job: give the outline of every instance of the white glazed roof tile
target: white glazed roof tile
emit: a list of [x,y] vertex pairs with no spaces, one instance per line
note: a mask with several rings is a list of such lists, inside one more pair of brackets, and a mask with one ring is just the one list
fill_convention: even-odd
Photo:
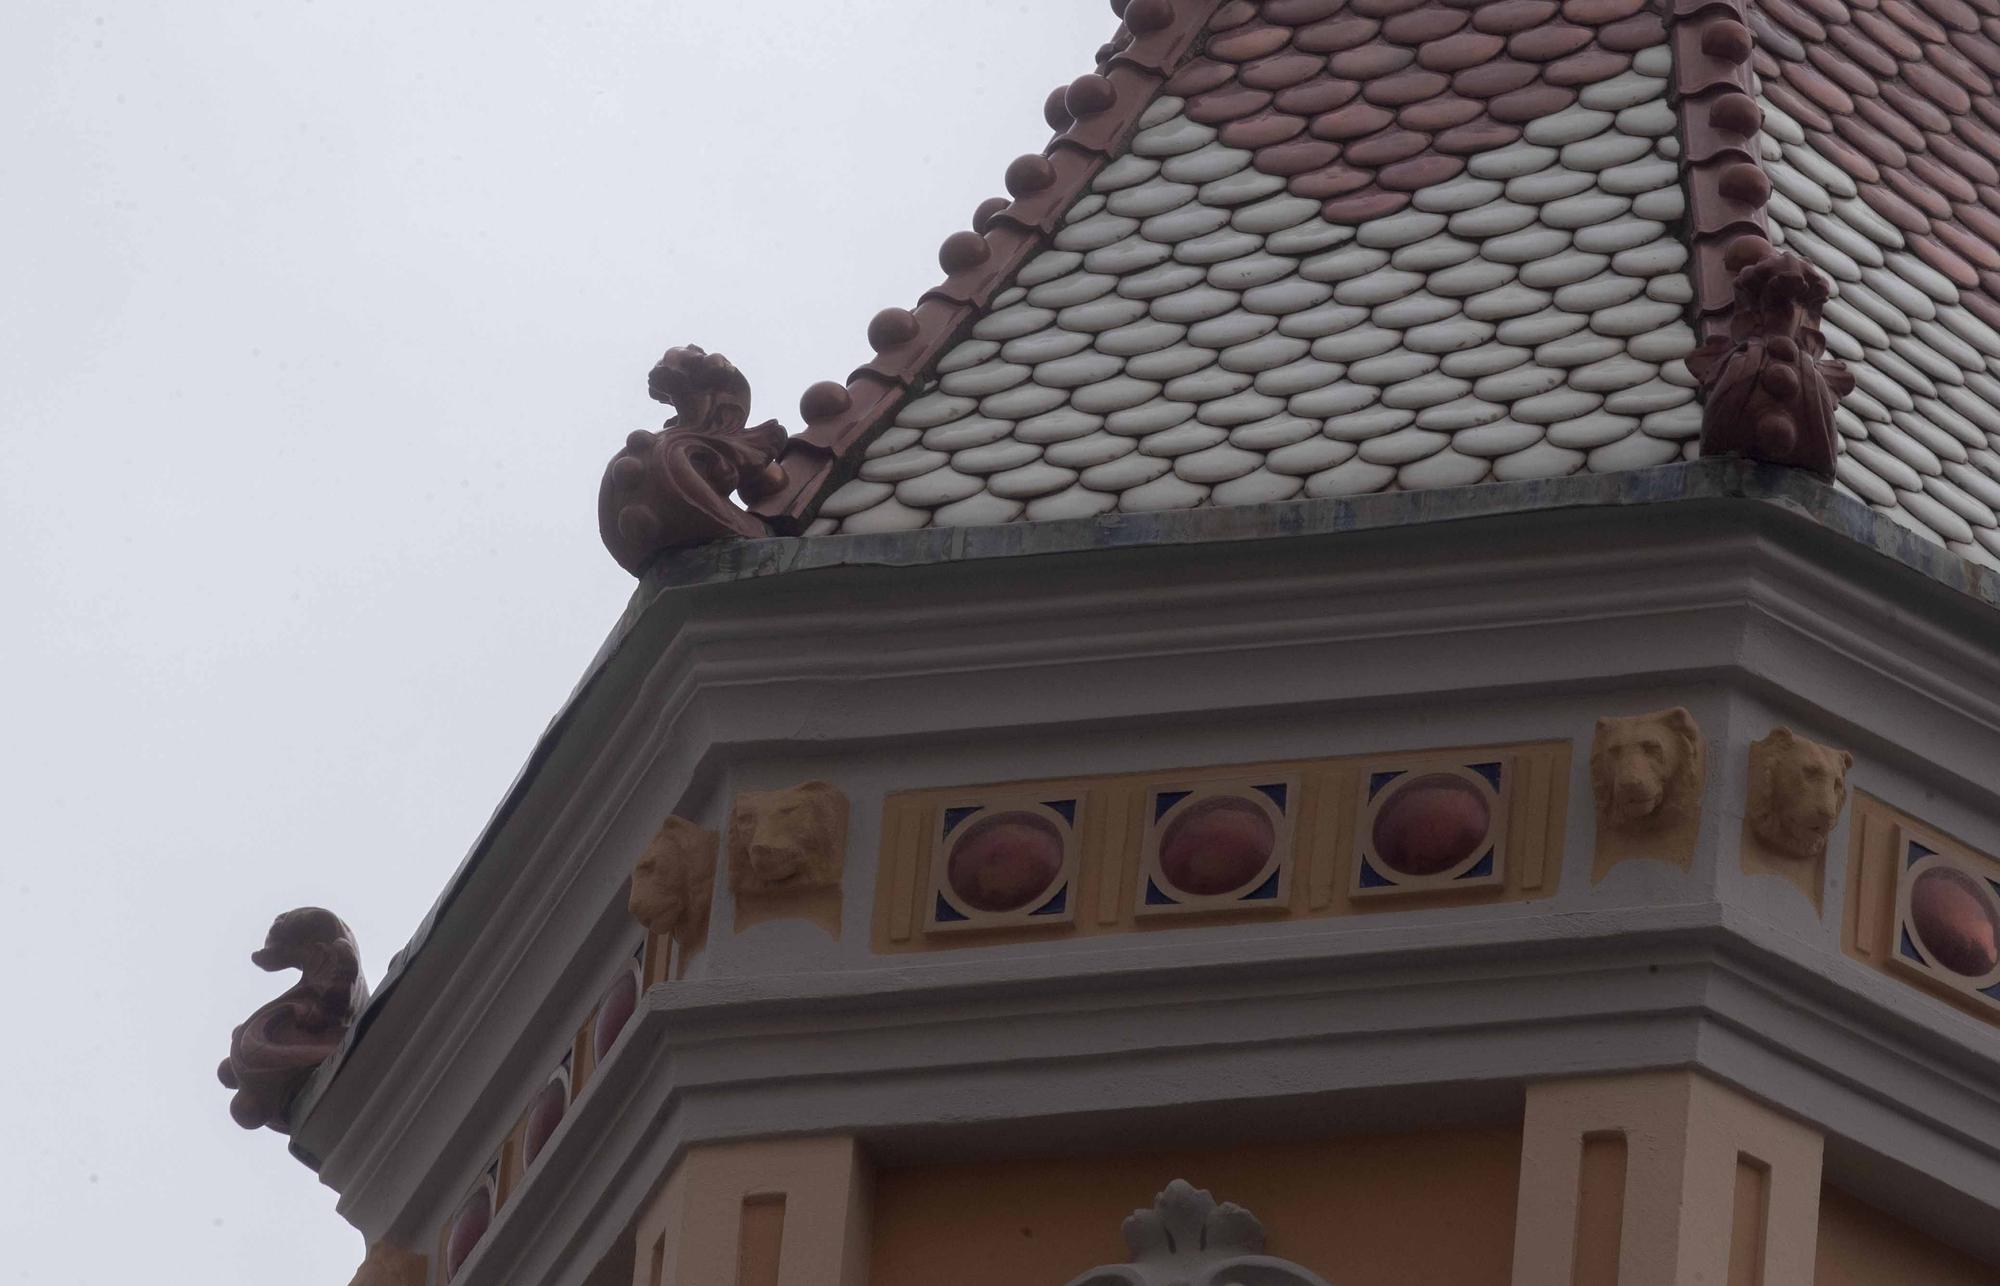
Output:
[[1821,320],[1830,353],[1848,362],[1858,385],[1836,416],[1841,454],[1835,483],[1902,525],[1975,561],[2000,567],[2000,458],[1991,451],[1993,432],[1979,422],[2000,427],[2000,337],[1965,306],[1954,282],[1909,252],[1907,235],[1858,196],[1856,185],[1787,114],[1765,97],[1765,138],[1773,187],[1792,207],[1774,206],[1770,239],[1807,259],[1825,274],[1834,293]]
[[[1666,222],[1681,212],[1677,166],[1660,150],[1666,81],[1636,68],[1586,91],[1590,99],[1529,125],[1527,139],[1474,158],[1468,173],[1413,193],[1409,209],[1348,228],[1326,221],[1315,203],[1288,196],[1254,170],[1251,152],[1227,147],[1172,105],[1092,185],[1107,205],[1071,215],[1052,250],[1030,260],[1024,300],[985,316],[943,365],[949,376],[904,408],[896,428],[922,430],[869,462],[868,480],[893,489],[838,492],[825,511],[846,532],[912,524],[913,503],[934,496],[940,524],[1006,513],[1002,521],[1442,486],[1657,463],[1682,455],[1693,384],[1679,362],[1694,342],[1682,320],[1687,253]],[[980,478],[997,504],[978,506],[964,488]],[[1675,283],[1666,300],[1648,294],[1649,282]]]
[[[1182,98],[1162,96],[1054,234],[869,448],[860,475],[828,497],[812,530],[858,532],[1333,496],[1643,468],[1695,455],[1700,428],[1685,312],[1693,297],[1665,46],[1635,52],[1629,69],[1578,89],[1572,104],[1527,122],[1518,141],[1472,155],[1458,175],[1410,192],[1407,207],[1384,217],[1343,224],[1190,114]],[[1957,284],[1922,258],[1790,112],[1763,96],[1772,239],[1817,264],[1835,285],[1824,323],[1830,351],[1854,365],[1858,386],[1839,414],[1838,486],[1964,556],[2000,566],[2000,333],[1960,303]]]

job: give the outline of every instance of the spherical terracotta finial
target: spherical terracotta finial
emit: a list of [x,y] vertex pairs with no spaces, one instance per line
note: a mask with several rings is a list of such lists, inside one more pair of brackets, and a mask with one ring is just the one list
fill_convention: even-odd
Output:
[[868,329],[868,340],[877,353],[895,348],[916,338],[919,331],[918,323],[913,313],[906,309],[892,307],[883,309],[872,320]]
[[1749,60],[1752,49],[1752,34],[1745,25],[1733,19],[1721,19],[1707,26],[1701,36],[1701,49],[1705,53],[1720,60],[1740,64]]
[[1724,268],[1732,274],[1738,274],[1745,268],[1764,259],[1772,253],[1772,247],[1766,239],[1760,236],[1746,234],[1731,241],[1724,252]]
[[1086,73],[1072,82],[1064,93],[1064,104],[1069,114],[1079,120],[1102,113],[1114,105],[1116,98],[1116,89],[1109,79],[1094,73]]
[[977,267],[990,257],[990,248],[983,237],[972,231],[963,231],[953,234],[942,245],[939,256],[940,266],[949,275]]
[[1730,92],[1716,99],[1710,106],[1709,122],[1716,129],[1743,138],[1752,137],[1762,125],[1762,112],[1756,102],[1747,95],[1739,92]]
[[1052,186],[1057,178],[1053,163],[1045,156],[1037,154],[1027,154],[1019,157],[1009,165],[1005,177],[1006,189],[1017,198],[1024,198],[1039,194]]
[[1768,201],[1771,190],[1770,179],[1758,166],[1748,163],[1738,163],[1727,166],[1718,179],[1718,190],[1723,196],[1746,204],[1760,206]]
[[1132,0],[1110,0],[1110,7],[1114,15],[1123,18]]
[[1047,123],[1052,130],[1058,133],[1066,131],[1076,120],[1066,104],[1068,86],[1055,88],[1045,101],[1044,116]]
[[1145,35],[1165,28],[1172,22],[1173,12],[1169,0],[1133,0],[1123,15],[1127,27],[1136,35]]
[[996,218],[1013,204],[1008,198],[995,196],[984,201],[975,210],[971,224],[972,231],[982,236],[991,229]]
[[821,381],[810,386],[801,397],[800,410],[802,418],[809,424],[819,423],[836,418],[851,409],[852,399],[846,387],[836,381]]

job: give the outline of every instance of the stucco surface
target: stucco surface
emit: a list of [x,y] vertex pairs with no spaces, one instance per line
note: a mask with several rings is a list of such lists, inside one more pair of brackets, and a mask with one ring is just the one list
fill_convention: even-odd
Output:
[[1901,1221],[1838,1190],[1829,1187],[1822,1192],[1815,1286],[1991,1286],[1996,1270],[1934,1240]]
[[871,1286],[930,1286],[944,1278],[959,1286],[1059,1285],[1093,1266],[1127,1259],[1119,1227],[1131,1210],[1151,1207],[1154,1194],[1178,1177],[1253,1212],[1266,1230],[1269,1252],[1297,1262],[1335,1283],[1434,1281],[1466,1286],[1505,1286],[1509,1282],[1520,1149],[1518,1127],[1368,1136],[1228,1149],[911,1167],[883,1171],[877,1175]]

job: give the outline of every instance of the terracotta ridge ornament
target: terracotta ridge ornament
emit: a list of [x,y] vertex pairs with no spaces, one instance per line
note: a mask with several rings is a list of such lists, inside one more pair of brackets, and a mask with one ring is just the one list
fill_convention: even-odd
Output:
[[776,462],[788,436],[776,420],[749,427],[750,389],[747,379],[724,356],[689,346],[669,350],[649,372],[649,395],[677,409],[660,432],[636,430],[606,469],[599,494],[599,530],[605,545],[621,566],[637,577],[667,549],[732,536],[755,537],[769,534],[764,522],[731,503],[732,492],[752,501],[783,487],[784,476]]
[[1735,270],[1726,264],[1729,248],[1742,236],[1766,237],[1766,206],[1772,190],[1755,143],[1763,124],[1752,67],[1755,42],[1743,0],[1672,0],[1670,40],[1683,146],[1682,171],[1688,194],[1688,230],[1699,334],[1706,338],[1721,334],[1735,299]]
[[265,971],[302,970],[299,982],[234,1029],[229,1054],[218,1068],[218,1079],[235,1093],[230,1110],[237,1123],[247,1130],[267,1126],[281,1133],[289,1133],[288,1111],[293,1097],[318,1068],[338,1051],[367,1001],[368,989],[360,969],[358,948],[350,929],[328,910],[308,907],[287,912],[274,920],[263,947],[250,956]]
[[1743,237],[1730,246],[1724,263],[1734,275],[1734,306],[1727,336],[1712,336],[1686,360],[1690,371],[1700,380],[1703,399],[1702,456],[1736,455],[1766,463],[1798,467],[1833,482],[1839,447],[1833,415],[1840,399],[1855,388],[1855,377],[1844,363],[1828,358],[1819,318],[1831,291],[1818,270],[1796,255],[1774,249],[1759,237]]
[[874,356],[842,382],[826,381],[808,388],[800,404],[806,430],[784,442],[778,458],[779,480],[767,491],[743,496],[751,513],[768,522],[770,531],[793,535],[813,519],[821,501],[845,482],[860,465],[861,450],[914,392],[921,378],[975,320],[978,313],[1053,236],[1067,211],[1134,132],[1169,77],[1192,56],[1199,39],[1224,0],[1112,0],[1112,10],[1123,20],[1113,39],[1100,49],[1097,69],[1052,92],[1043,112],[1055,136],[1042,153],[1018,157],[1005,172],[1010,201],[995,198],[981,205],[970,230],[953,234],[939,252],[945,280],[924,294],[914,309],[888,308],[875,316],[867,332]]
[[1123,1223],[1122,1232],[1133,1258],[1129,1264],[1096,1268],[1074,1279],[1068,1286],[1239,1286],[1328,1286],[1323,1278],[1297,1264],[1265,1254],[1265,1231],[1249,1210],[1231,1203],[1217,1203],[1209,1193],[1177,1178],[1156,1197],[1153,1208],[1134,1211]]

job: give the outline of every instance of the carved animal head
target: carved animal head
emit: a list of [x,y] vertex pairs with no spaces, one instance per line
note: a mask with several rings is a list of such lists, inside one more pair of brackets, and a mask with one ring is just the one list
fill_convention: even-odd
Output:
[[1761,238],[1746,236],[1733,241],[1725,253],[1725,269],[1733,273],[1736,311],[1731,325],[1741,332],[1765,337],[1784,336],[1796,338],[1815,359],[1824,353],[1824,340],[1818,325],[1820,310],[1831,296],[1828,281],[1804,259],[1789,252],[1775,249]]
[[781,790],[745,793],[736,799],[732,812],[729,837],[731,888],[739,892],[763,893],[838,887],[841,878],[847,820],[847,801],[835,786],[820,780]]
[[699,938],[708,924],[716,871],[718,835],[684,818],[669,816],[634,866],[628,904],[632,916],[655,933],[674,936],[684,942]]
[[321,908],[307,907],[283,913],[274,920],[263,947],[251,955],[252,962],[268,972],[290,968],[305,968],[320,957],[316,948],[325,948],[344,941],[351,944],[354,940],[351,931],[335,914]]
[[1853,763],[1853,754],[1811,742],[1781,727],[1751,747],[1748,818],[1754,835],[1778,851],[1809,860],[1820,857],[1847,800],[1846,773]]
[[1634,716],[1599,719],[1591,756],[1592,780],[1599,819],[1614,829],[1648,829],[1668,826],[1686,816],[1699,801],[1704,773],[1704,755],[1699,730],[1687,709],[1677,708]]
[[751,399],[749,382],[725,356],[691,345],[668,350],[648,374],[648,393],[654,400],[674,406],[677,414],[667,427],[686,427],[698,432],[728,434],[741,429],[747,423]]

